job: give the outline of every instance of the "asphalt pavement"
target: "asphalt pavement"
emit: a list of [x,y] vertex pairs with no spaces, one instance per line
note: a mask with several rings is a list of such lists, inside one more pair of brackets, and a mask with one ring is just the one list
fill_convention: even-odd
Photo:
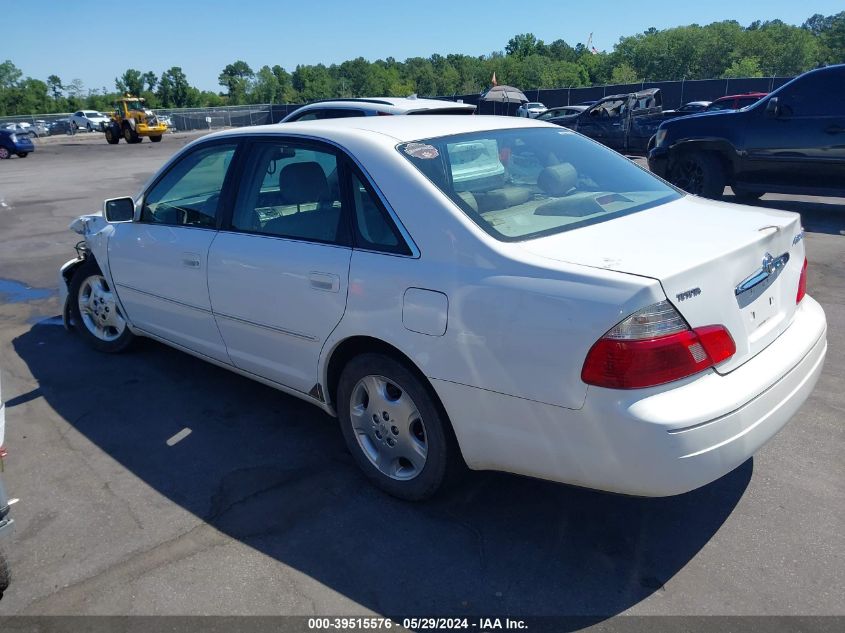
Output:
[[155,144],[109,146],[95,136],[42,143],[31,157],[0,161],[0,369],[7,412],[5,484],[20,501],[14,508],[17,530],[4,546],[15,577],[0,605],[0,614],[200,614],[585,615],[599,621],[618,614],[725,615],[845,615],[845,270],[845,199],[767,195],[759,204],[802,213],[809,261],[808,291],[825,307],[829,323],[829,352],[823,375],[814,393],[787,427],[750,461],[716,482],[692,493],[668,499],[630,499],[497,473],[470,473],[457,488],[426,503],[402,503],[375,490],[356,469],[334,420],[306,403],[148,340],[128,354],[112,356],[96,353],[60,326],[56,288],[58,267],[71,256],[79,237],[66,229],[73,217],[100,209],[103,198],[130,195],[174,152],[194,136],[176,133]]

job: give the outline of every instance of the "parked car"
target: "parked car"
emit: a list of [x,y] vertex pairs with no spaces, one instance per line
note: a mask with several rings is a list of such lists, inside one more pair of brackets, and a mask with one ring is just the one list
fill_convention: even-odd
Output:
[[662,94],[659,88],[652,88],[633,93],[613,95],[603,98],[579,114],[552,118],[549,122],[575,130],[584,135],[594,139],[621,153],[630,154],[645,155],[651,140],[660,124],[666,119],[684,115],[676,111],[662,111]]
[[36,134],[31,130],[29,124],[13,123],[7,123],[2,125],[0,128],[21,137],[31,138]]
[[655,145],[648,157],[650,169],[688,192],[711,198],[720,198],[726,185],[731,186],[737,197],[744,200],[753,200],[768,192],[811,195],[841,196],[845,194],[845,100],[831,98],[845,83],[845,65],[836,65],[803,74],[752,105],[739,110],[707,112],[663,123],[656,134]]
[[[818,379],[826,350],[826,320],[820,305],[805,294],[807,268],[799,214],[709,202],[682,193],[622,156],[584,137],[548,123],[511,117],[366,117],[244,128],[208,135],[181,149],[135,198],[107,199],[102,214],[77,218],[71,227],[83,236],[82,254],[61,267],[63,313],[92,347],[105,352],[123,352],[138,335],[153,338],[302,399],[339,418],[343,436],[358,466],[376,485],[401,498],[420,499],[433,494],[463,460],[473,469],[501,470],[620,493],[649,496],[675,495],[703,485],[741,465],[796,413]],[[157,394],[145,393],[152,414]]]
[[90,132],[99,131],[110,121],[109,117],[97,111],[87,111],[79,110],[71,116],[71,123],[78,129],[85,129]]
[[[2,390],[0,387],[0,546],[4,539],[11,533],[14,521],[11,516],[10,511],[11,504],[4,488],[2,474],[4,470],[4,459],[7,453],[4,443],[5,423],[5,406],[2,397]],[[0,599],[10,584],[10,572],[7,560],[4,555],[1,546],[0,549]]]
[[46,121],[42,120],[36,120],[31,124],[30,129],[31,132],[34,136],[39,137],[47,136],[50,134],[49,127]]
[[546,111],[547,109],[545,105],[539,102],[528,102],[519,106],[516,111],[516,115],[519,117],[531,118],[535,118]]
[[332,99],[317,101],[301,107],[284,117],[282,123],[311,120],[369,116],[436,114],[474,114],[476,109],[474,105],[434,99],[380,97],[378,98],[364,98]]
[[709,101],[692,101],[694,102],[689,102],[676,109],[670,112],[676,112],[684,114],[690,114],[703,111],[712,103]]
[[0,159],[9,159],[13,154],[20,158],[24,158],[36,149],[29,135],[20,133],[7,129],[0,129]]
[[572,105],[568,106],[561,106],[548,109],[544,112],[535,117],[539,120],[548,120],[555,117],[577,115],[587,109],[587,106],[577,105]]
[[769,93],[757,92],[735,95],[730,95],[719,98],[708,105],[704,110],[708,112],[727,110],[736,110],[754,104]]
[[51,135],[64,134],[71,134],[76,130],[69,117],[52,121],[49,125],[49,131]]

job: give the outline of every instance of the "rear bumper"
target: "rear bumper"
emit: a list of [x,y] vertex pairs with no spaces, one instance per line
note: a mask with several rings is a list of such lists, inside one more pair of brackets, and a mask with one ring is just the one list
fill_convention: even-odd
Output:
[[651,150],[648,154],[648,162],[649,170],[660,177],[666,179],[668,172],[669,153],[667,148],[663,147],[658,147]]
[[820,375],[827,348],[825,315],[820,305],[807,296],[797,311],[793,325],[756,357],[725,376],[712,371],[667,386],[629,391],[590,387],[583,409],[571,410],[442,381],[432,381],[450,416],[465,460],[471,468],[501,470],[618,493],[642,496],[668,496],[683,493],[714,481],[743,463],[780,430],[809,396]]

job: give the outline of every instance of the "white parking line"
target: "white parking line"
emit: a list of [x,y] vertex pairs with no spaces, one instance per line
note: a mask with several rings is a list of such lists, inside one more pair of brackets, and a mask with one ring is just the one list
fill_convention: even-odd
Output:
[[167,445],[172,447],[173,446],[184,439],[193,432],[191,429],[186,427],[168,439],[166,442]]

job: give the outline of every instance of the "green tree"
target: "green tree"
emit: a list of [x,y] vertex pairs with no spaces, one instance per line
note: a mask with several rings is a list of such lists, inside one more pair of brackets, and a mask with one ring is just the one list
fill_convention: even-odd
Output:
[[249,88],[250,80],[254,77],[254,73],[246,62],[239,60],[226,66],[220,74],[218,78],[219,84],[227,89],[228,98],[229,104],[235,105],[244,103],[246,94]]
[[638,82],[640,80],[634,68],[625,62],[623,62],[612,69],[610,80],[610,83],[615,84],[629,84]]
[[57,101],[62,98],[62,93],[63,87],[61,79],[56,75],[50,75],[47,79],[47,84],[54,100]]
[[510,56],[514,56],[524,58],[531,55],[542,54],[545,48],[543,41],[536,38],[533,33],[525,33],[516,35],[510,39],[505,47],[505,52]]
[[157,75],[153,71],[148,71],[142,75],[142,79],[145,86],[146,91],[150,92],[154,91],[158,81]]
[[157,99],[163,107],[175,107],[179,108],[190,107],[193,105],[200,105],[199,103],[193,104],[191,102],[194,95],[190,93],[191,87],[181,67],[175,66],[163,72],[158,83],[158,88],[156,92]]
[[144,89],[144,81],[142,73],[138,70],[129,67],[120,77],[115,78],[115,85],[118,92],[123,93],[129,93],[138,97]]
[[755,57],[748,57],[736,60],[722,73],[721,78],[727,78],[762,77],[763,73],[760,67],[759,60]]

